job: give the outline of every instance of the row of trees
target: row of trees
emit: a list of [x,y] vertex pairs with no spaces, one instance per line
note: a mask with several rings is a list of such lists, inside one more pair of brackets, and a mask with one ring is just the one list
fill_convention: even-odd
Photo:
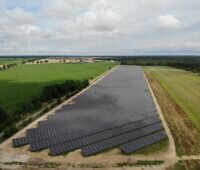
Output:
[[138,58],[121,59],[121,64],[124,65],[134,65],[151,66],[151,65],[158,66],[169,66],[178,68],[190,71],[197,73],[200,73],[200,57],[164,57],[136,57]]
[[34,63],[35,61],[40,59],[41,58],[36,58],[34,59],[29,59],[25,61],[24,59],[22,62],[22,64],[30,63]]
[[4,66],[0,67],[0,70],[5,70],[10,68],[13,67],[17,66],[17,64],[15,63],[13,63],[11,64],[2,65]]
[[37,96],[32,96],[30,99],[23,103],[19,104],[16,111],[15,110],[15,115],[26,114],[38,109],[41,108],[42,104],[50,102],[53,99],[58,99],[65,96],[67,98],[76,93],[82,89],[88,86],[89,83],[88,80],[81,81],[77,80],[69,80],[61,84],[48,85],[44,87],[41,94]]
[[2,108],[0,106],[0,131],[3,129],[8,122],[7,121],[9,120],[9,116],[7,112]]
[[16,124],[16,122],[23,119],[33,112],[37,110],[41,109],[44,103],[50,103],[55,100],[59,101],[56,103],[60,102],[62,97],[66,96],[66,98],[68,98],[81,90],[89,85],[89,84],[88,80],[81,80],[83,81],[77,80],[69,80],[61,84],[48,85],[44,87],[41,93],[37,96],[33,96],[24,102],[18,105],[17,108],[14,113],[12,113],[9,117],[9,115],[6,111],[1,108],[0,109],[0,131],[4,131],[4,138],[6,138],[10,136],[15,132],[17,131]]
[[40,61],[39,60],[35,63],[39,64],[48,63],[48,60]]

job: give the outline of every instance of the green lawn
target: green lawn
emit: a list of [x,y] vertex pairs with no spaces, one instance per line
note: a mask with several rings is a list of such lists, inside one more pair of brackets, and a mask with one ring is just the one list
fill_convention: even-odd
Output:
[[8,70],[0,71],[0,104],[6,111],[11,112],[15,109],[18,103],[22,102],[30,97],[30,96],[39,94],[45,85],[50,84],[60,83],[66,80],[71,79],[77,80],[86,79],[90,79],[95,77],[106,71],[110,67],[116,65],[116,63],[104,62],[95,62],[97,63],[87,64],[52,64],[30,65],[20,65]]
[[199,131],[200,129],[200,76],[197,75],[191,72],[186,71],[178,69],[167,67],[161,67],[153,66],[155,67],[149,66],[151,67],[144,67],[145,70],[151,72],[166,90],[169,94],[175,101],[183,110],[187,115],[189,118],[197,128]]

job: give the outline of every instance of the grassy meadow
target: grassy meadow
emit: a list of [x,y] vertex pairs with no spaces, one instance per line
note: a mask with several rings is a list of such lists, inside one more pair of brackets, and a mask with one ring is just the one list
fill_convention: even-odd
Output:
[[200,78],[197,74],[190,72],[182,70],[169,67],[148,66],[143,68],[153,91],[162,110],[162,112],[169,127],[175,142],[177,155],[181,156],[184,155],[199,155],[200,151],[200,117],[199,113],[200,107],[199,105],[200,101]]
[[157,79],[170,95],[175,101],[183,110],[198,129],[200,130],[200,77],[197,75],[191,72],[173,68],[167,67],[145,67],[145,71],[146,70],[155,76]]
[[109,67],[116,65],[116,63],[104,62],[95,62],[97,63],[71,64],[46,64],[20,65],[11,69],[0,71],[0,106],[4,108],[8,112],[13,112],[17,105],[32,96],[38,94],[42,91],[43,87],[50,84],[61,83],[65,81],[70,79],[77,80],[87,79],[91,79],[99,75],[109,69]]

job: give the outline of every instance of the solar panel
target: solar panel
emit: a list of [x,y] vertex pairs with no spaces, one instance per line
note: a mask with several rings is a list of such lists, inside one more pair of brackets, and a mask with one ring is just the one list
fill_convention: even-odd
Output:
[[162,129],[163,128],[161,124],[159,122],[158,124],[154,124],[140,129],[123,134],[118,136],[107,139],[97,143],[95,143],[91,145],[86,146],[82,148],[82,155],[84,156],[88,156],[93,155],[111,148],[118,146],[122,144],[141,137],[157,131]]
[[[66,122],[61,116],[60,120],[63,120],[63,122],[59,121],[58,123],[55,123],[55,119],[52,124],[46,123],[47,124],[43,127],[36,128],[28,130],[27,132],[27,136],[35,135],[36,136],[35,139],[36,139],[38,134],[40,133],[41,136],[45,136],[42,138],[46,138],[51,136],[55,136],[66,131],[69,132],[69,131],[73,131],[73,128],[70,129],[70,127],[72,127],[76,125],[76,123],[78,127],[78,122],[85,122],[83,121],[87,122],[88,119],[91,118],[95,119],[95,114],[93,118],[93,116],[87,117],[79,117],[79,119],[74,120],[76,121]],[[150,115],[145,117],[155,116],[155,110],[149,110],[146,112],[140,113],[142,112],[136,113],[139,115],[143,115],[148,114]],[[120,119],[126,121],[126,122],[130,120],[128,119],[137,120],[137,118],[132,118],[129,116],[125,118],[126,117],[122,118],[121,117],[120,115]],[[89,128],[93,127],[97,123],[94,123],[92,127],[92,125],[93,124],[89,124],[86,123],[86,126],[83,128]],[[105,126],[102,123],[98,125]],[[115,120],[117,118],[116,116]],[[50,122],[50,120],[47,121]],[[109,121],[106,122],[109,123]]]
[[154,133],[147,136],[145,136],[136,140],[132,141],[121,146],[120,147],[123,152],[127,154],[133,153],[134,152],[147,146],[155,143],[165,139],[167,138],[167,136],[164,131],[161,131]]
[[[160,122],[161,121],[157,118],[151,118],[153,119],[148,119],[143,121],[139,121],[121,126],[120,127],[109,130],[82,138],[59,144],[57,142],[59,141],[55,141],[53,144],[51,140],[50,144],[55,146],[50,147],[50,152],[52,155],[56,155],[71,151],[84,146],[100,141],[106,139],[111,138],[118,135],[125,133],[153,124]],[[36,148],[35,145],[34,148]],[[37,144],[38,146],[38,143]],[[61,148],[63,149],[60,149]]]
[[[37,141],[43,140],[47,140],[50,138],[59,138],[63,136],[63,135],[68,136],[68,138],[72,139],[80,137],[82,137],[95,133],[109,129],[110,129],[132,122],[137,118],[133,117],[135,118],[128,117],[130,118],[124,118],[119,120],[108,122],[101,124],[94,125],[93,127],[87,127],[87,125],[86,125],[84,130],[80,129],[82,130],[73,131],[72,129],[71,131],[63,130],[60,131],[58,130],[54,133],[51,131],[50,130],[42,133],[37,133],[37,135],[26,135],[28,139],[29,143],[33,143]],[[146,119],[153,117],[154,116],[149,116],[151,117],[146,117]],[[68,124],[69,127],[72,124]],[[56,125],[55,128],[56,130]]]
[[28,143],[28,141],[26,137],[22,137],[20,138],[14,139],[12,140],[13,146],[13,147],[17,147],[25,145],[29,144]]

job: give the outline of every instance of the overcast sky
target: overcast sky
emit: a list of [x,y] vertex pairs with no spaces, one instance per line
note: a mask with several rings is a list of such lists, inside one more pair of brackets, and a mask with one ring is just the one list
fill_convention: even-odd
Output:
[[7,54],[63,54],[86,55],[116,55],[153,54],[173,54],[177,53],[184,54],[200,54],[200,0],[0,0],[0,55]]

